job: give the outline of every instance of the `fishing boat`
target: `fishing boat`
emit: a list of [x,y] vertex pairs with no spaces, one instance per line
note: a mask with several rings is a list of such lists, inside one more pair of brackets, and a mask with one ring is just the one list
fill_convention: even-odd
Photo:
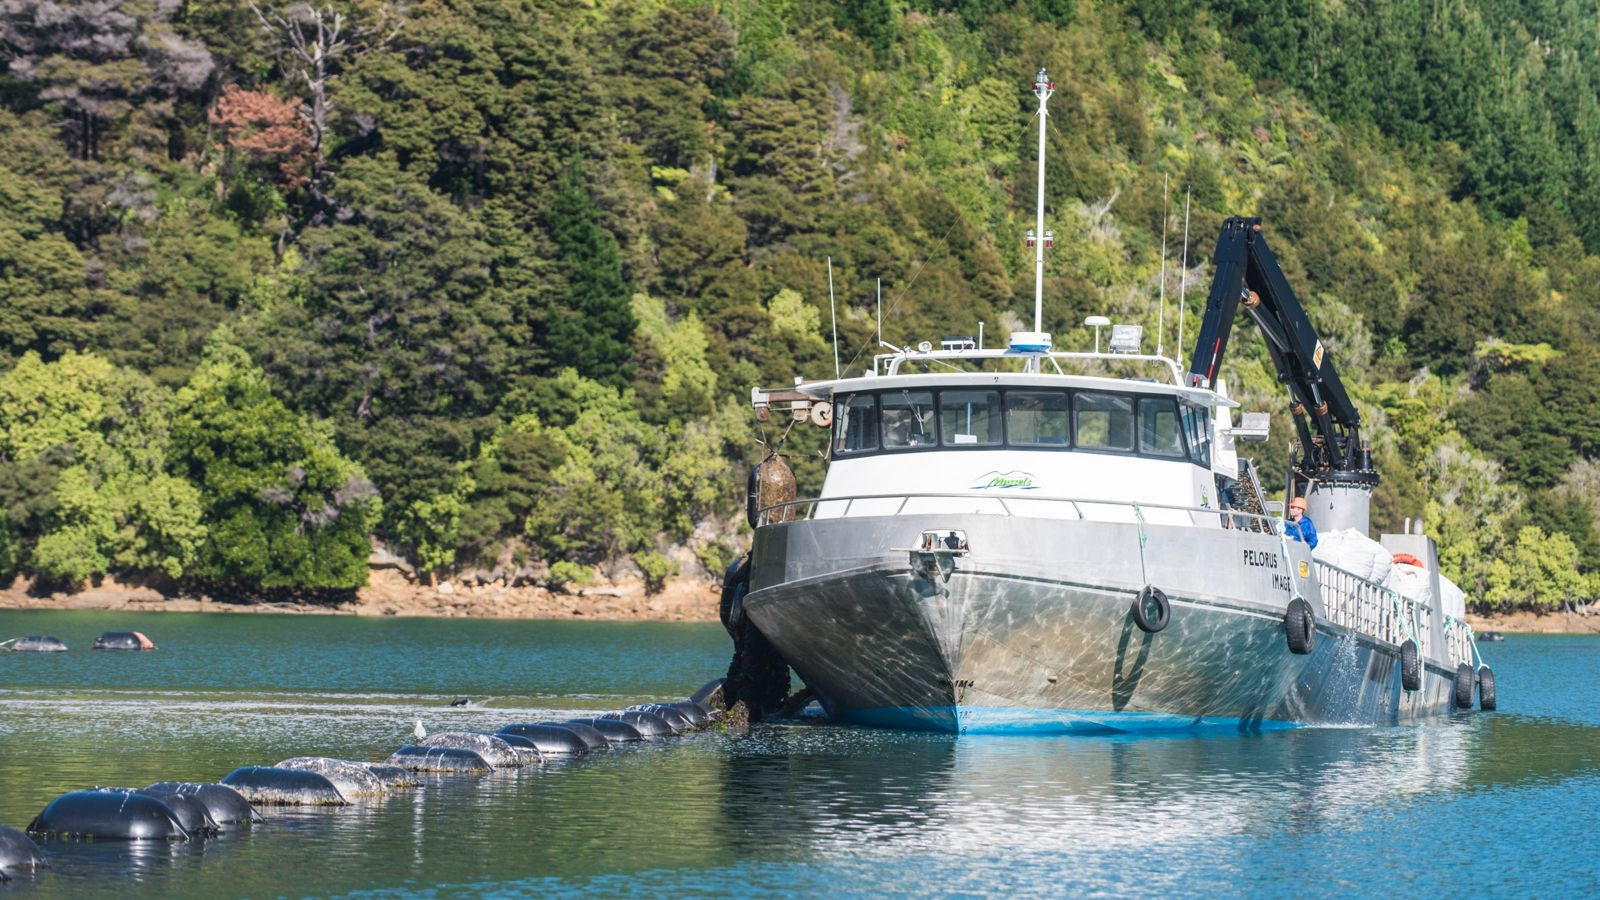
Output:
[[1410,593],[1333,563],[1287,535],[1242,442],[1266,437],[1265,414],[1244,414],[1238,426],[1219,371],[1238,310],[1258,325],[1290,395],[1297,433],[1287,486],[1323,529],[1368,534],[1370,497],[1380,478],[1360,437],[1360,416],[1269,249],[1259,219],[1230,218],[1221,229],[1206,311],[1189,365],[1142,349],[1142,329],[1090,316],[1093,349],[1061,351],[1041,328],[1043,294],[1045,110],[1053,85],[1042,69],[1031,87],[1039,102],[1039,178],[1033,330],[1012,333],[1000,348],[964,335],[883,350],[863,374],[752,391],[758,416],[779,413],[829,429],[829,461],[821,492],[809,499],[771,493],[762,472],[751,473],[752,551],[728,579],[723,615],[737,642],[729,699],[763,654],[793,669],[830,718],[847,723],[949,732],[1109,733],[1410,722],[1494,700],[1493,673],[1482,662],[1461,612],[1441,609],[1437,552],[1425,534],[1384,535],[1377,547],[1412,556],[1427,591]]

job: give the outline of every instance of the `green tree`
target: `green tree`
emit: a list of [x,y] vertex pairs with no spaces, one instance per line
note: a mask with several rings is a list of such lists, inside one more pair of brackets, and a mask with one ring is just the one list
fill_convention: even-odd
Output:
[[208,581],[238,589],[353,589],[366,583],[369,537],[382,509],[377,493],[358,465],[341,454],[334,444],[331,428],[293,413],[273,394],[262,370],[224,335],[208,344],[200,365],[178,394],[173,426],[174,464],[199,486],[207,533],[197,574]]
[[630,303],[631,289],[623,275],[616,239],[604,228],[599,210],[585,189],[581,169],[574,165],[567,170],[550,213],[550,232],[566,269],[568,288],[565,300],[550,321],[546,340],[553,365],[578,368],[594,380],[620,389],[630,378],[629,342],[636,325]]
[[[37,532],[29,560],[30,567],[48,577],[75,583],[107,572],[160,573],[175,578],[186,573],[204,536],[197,493],[191,484],[166,473],[172,397],[145,377],[117,369],[99,357],[69,353],[50,364],[30,352],[0,379],[0,459],[25,468],[12,470],[12,480],[27,470],[55,481],[48,505],[22,493],[21,507],[33,506]],[[16,524],[17,500],[8,516]]]

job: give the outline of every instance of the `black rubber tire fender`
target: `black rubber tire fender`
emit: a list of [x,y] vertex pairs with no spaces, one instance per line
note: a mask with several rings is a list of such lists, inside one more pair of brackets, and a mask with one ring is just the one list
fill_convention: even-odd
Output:
[[1154,586],[1146,585],[1136,596],[1132,605],[1132,614],[1136,625],[1146,633],[1154,634],[1164,630],[1170,619],[1170,604],[1164,593]]
[[1315,615],[1309,603],[1302,598],[1296,597],[1290,601],[1285,611],[1284,620],[1285,633],[1289,650],[1294,654],[1303,655],[1311,653],[1315,643]]
[[1487,666],[1483,666],[1478,671],[1478,688],[1480,709],[1484,711],[1494,711],[1496,707],[1495,680],[1493,671]]
[[1474,690],[1476,686],[1476,673],[1469,663],[1463,662],[1458,665],[1454,686],[1454,700],[1455,708],[1462,710],[1471,709],[1474,697]]
[[759,491],[761,463],[752,466],[747,477],[747,521],[752,529],[756,528],[759,510]]
[[724,628],[731,634],[742,614],[742,598],[747,589],[750,573],[750,556],[746,555],[732,563],[725,574],[720,596],[719,615]]
[[1408,639],[1401,644],[1400,650],[1401,672],[1401,681],[1403,689],[1407,691],[1415,691],[1421,688],[1421,668],[1418,647],[1414,640]]

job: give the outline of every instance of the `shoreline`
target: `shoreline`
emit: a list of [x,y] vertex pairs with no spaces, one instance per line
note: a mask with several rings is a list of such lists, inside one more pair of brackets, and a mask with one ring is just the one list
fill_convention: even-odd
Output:
[[1600,634],[1600,614],[1587,616],[1561,611],[1539,613],[1523,610],[1483,615],[1468,613],[1467,622],[1480,637],[1486,631],[1492,630],[1507,634]]
[[[357,590],[354,602],[333,604],[305,601],[248,601],[158,590],[148,586],[120,583],[109,577],[82,590],[33,593],[31,581],[21,576],[0,590],[0,610],[85,610],[155,612],[200,612],[230,614],[282,614],[569,620],[717,622],[720,586],[712,580],[681,577],[669,578],[661,592],[648,594],[641,579],[632,579],[565,592],[535,586],[467,585],[444,582],[435,587],[411,581],[392,569],[373,568],[368,585]],[[1492,630],[1507,634],[1600,634],[1600,615],[1585,616],[1563,611],[1540,613],[1525,610],[1508,613],[1469,614],[1466,621],[1479,634]]]
[[495,584],[468,586],[446,582],[433,586],[412,582],[391,569],[372,569],[367,586],[357,590],[355,601],[342,603],[232,600],[204,595],[160,591],[152,587],[120,583],[108,577],[79,591],[34,594],[30,580],[20,577],[0,590],[0,609],[129,611],[134,612],[198,612],[232,614],[281,614],[532,619],[556,620],[717,622],[720,587],[715,581],[680,577],[668,579],[662,591],[649,595],[642,580],[634,579],[564,593],[542,587]]

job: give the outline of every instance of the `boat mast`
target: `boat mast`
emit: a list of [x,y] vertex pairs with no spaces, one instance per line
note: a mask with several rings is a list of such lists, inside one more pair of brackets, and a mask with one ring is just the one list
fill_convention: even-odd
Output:
[[[1047,234],[1044,227],[1045,183],[1046,104],[1053,92],[1053,83],[1049,80],[1045,68],[1038,71],[1033,88],[1039,103],[1038,113],[1039,125],[1036,222],[1037,234],[1043,237]],[[1042,291],[1043,277],[1045,240],[1035,240],[1035,309],[1034,332],[1042,332]]]

